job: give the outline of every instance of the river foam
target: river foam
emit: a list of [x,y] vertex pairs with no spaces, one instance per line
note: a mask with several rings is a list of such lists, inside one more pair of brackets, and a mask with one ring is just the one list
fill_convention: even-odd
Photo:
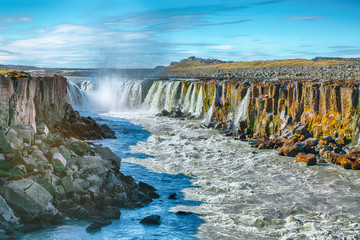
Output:
[[132,152],[145,153],[154,157],[143,159],[131,157],[122,160],[126,162],[141,164],[151,170],[159,173],[176,174],[181,173],[192,178],[192,184],[199,187],[186,188],[183,192],[186,200],[199,201],[203,203],[198,206],[180,206],[174,207],[173,211],[180,209],[198,213],[205,222],[199,226],[197,236],[201,239],[338,239],[356,239],[360,238],[359,229],[360,211],[358,207],[360,196],[360,171],[348,171],[333,165],[327,166],[318,165],[311,167],[296,164],[292,158],[278,156],[275,151],[265,150],[261,151],[250,147],[247,143],[225,137],[213,130],[199,128],[202,122],[155,117],[149,114],[141,114],[133,113],[110,113],[106,115],[129,119],[133,123],[142,126],[152,134],[146,142],[140,142],[131,148]]

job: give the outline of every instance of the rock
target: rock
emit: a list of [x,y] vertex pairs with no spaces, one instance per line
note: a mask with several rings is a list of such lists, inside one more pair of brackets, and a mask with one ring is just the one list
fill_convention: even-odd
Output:
[[151,215],[147,217],[146,217],[139,222],[142,224],[158,225],[160,225],[161,224],[160,217],[159,215]]
[[116,138],[115,133],[109,126],[105,124],[101,124],[100,127],[103,132],[103,137],[106,138],[111,138],[115,139]]
[[88,226],[86,229],[87,232],[99,230],[103,227],[106,226],[110,225],[113,222],[109,221],[105,221],[106,220],[102,221],[97,221]]
[[119,209],[120,208],[110,206],[106,206],[104,210],[102,210],[102,214],[103,214],[105,219],[120,219],[121,215],[121,213]]
[[325,137],[321,137],[320,144],[323,145],[330,145],[328,144],[333,143],[335,142],[333,138],[330,136],[323,136]]
[[178,194],[174,193],[172,194],[167,198],[171,200],[176,200],[177,199],[177,195]]
[[17,225],[19,224],[19,220],[15,215],[13,211],[6,202],[2,196],[0,196],[0,219],[2,219],[6,222],[12,225]]
[[35,182],[31,180],[25,179],[15,181],[11,181],[5,185],[4,193],[4,197],[6,201],[11,207],[17,216],[26,221],[31,221],[35,219],[44,220],[54,220],[58,218],[58,212],[52,204],[53,199],[52,195],[41,186]]
[[104,160],[99,156],[82,156],[84,157],[80,158],[80,162],[81,168],[86,169],[90,169],[97,175],[104,175],[107,171],[106,165],[109,168],[111,168],[111,162],[109,161]]
[[353,162],[351,164],[351,168],[354,170],[360,170],[360,158],[358,158]]
[[192,212],[184,211],[178,211],[177,210],[176,215],[183,216],[192,215]]
[[83,156],[89,149],[89,145],[85,142],[81,140],[72,137],[65,142],[69,149],[76,153],[77,154]]
[[296,162],[303,162],[307,164],[307,166],[309,166],[316,165],[317,163],[317,159],[315,155],[314,154],[310,154],[298,153],[296,157]]
[[104,181],[98,176],[93,174],[89,176],[85,179],[88,180],[91,184],[91,186],[94,186],[99,188],[103,185]]
[[66,166],[67,162],[64,157],[63,157],[61,153],[54,153],[52,159],[52,163],[55,170],[55,171],[60,172],[64,171],[64,170]]
[[90,181],[89,181],[85,179],[75,179],[73,183],[73,185],[77,184],[80,188],[81,187],[82,190],[84,190],[88,189],[91,185]]
[[294,157],[299,153],[303,151],[304,146],[305,145],[298,142],[290,146],[286,146],[286,145],[283,146],[278,149],[278,153],[281,154],[288,156],[292,156]]
[[107,147],[95,146],[94,149],[94,151],[100,155],[102,159],[107,160],[111,162],[112,162],[112,168],[115,172],[119,172],[119,170],[121,166],[121,158],[119,157],[115,154]]
[[72,178],[71,180],[70,176],[66,176],[61,179],[61,183],[64,188],[64,189],[68,195],[69,194],[70,194],[74,192],[74,186],[73,188]]
[[153,191],[150,191],[148,194],[150,198],[155,199],[160,198],[160,195]]
[[24,146],[22,142],[13,134],[12,133],[8,134],[7,135],[4,131],[0,131],[0,151],[4,153],[20,152],[23,151]]
[[115,173],[111,172],[110,171],[107,175],[106,181],[106,185],[110,187],[114,186],[115,184],[119,184],[121,183],[121,179],[120,181],[116,176]]
[[69,149],[64,148],[66,147],[62,145],[57,148],[59,152],[67,161],[71,159],[71,153],[67,150]]
[[26,167],[23,165],[17,165],[15,166],[9,170],[10,173],[14,175],[18,175],[22,176],[26,174],[27,174]]
[[302,126],[299,126],[299,127],[295,129],[295,133],[300,135],[306,132],[307,131],[306,127]]
[[8,159],[5,158],[5,155],[0,153],[0,169],[7,169],[11,167],[12,163],[12,161]]
[[42,225],[39,223],[25,223],[25,224],[17,228],[18,231],[22,233],[29,233],[41,230],[42,229]]
[[171,114],[166,110],[164,109],[160,111],[161,112],[156,115],[157,116],[168,116]]
[[32,126],[28,125],[18,125],[16,126],[12,126],[12,127],[17,133],[18,138],[22,138],[23,139],[23,143],[31,144],[34,139],[35,132]]
[[42,135],[40,134],[45,134],[47,136],[49,134],[49,130],[45,123],[39,123],[41,124],[37,125],[37,134]]
[[93,173],[99,176],[105,175],[107,173],[107,169],[102,165],[96,164],[91,164],[87,167],[93,171]]
[[314,138],[309,138],[305,140],[305,145],[310,146],[314,146],[318,145],[319,141],[318,139]]
[[138,185],[139,185],[139,190],[144,191],[144,190],[147,191],[157,191],[154,187],[150,185],[140,181]]
[[346,145],[347,144],[347,140],[346,137],[338,137],[335,139],[335,143],[339,145]]

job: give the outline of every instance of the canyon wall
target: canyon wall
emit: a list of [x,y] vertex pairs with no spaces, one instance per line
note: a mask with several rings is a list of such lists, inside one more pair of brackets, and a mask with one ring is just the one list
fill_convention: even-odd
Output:
[[27,76],[17,77],[5,75],[0,75],[0,126],[3,127],[17,125],[31,125],[36,131],[36,122],[43,122],[50,127],[63,118],[65,113],[64,105],[67,100],[66,90],[67,88],[67,82],[64,77],[55,75],[51,77],[34,77]]
[[269,137],[273,135],[284,135],[289,128],[299,125],[305,126],[311,132],[313,136],[319,138],[323,136],[344,137],[350,140],[357,140],[358,134],[359,88],[358,83],[349,81],[323,81],[293,80],[259,81],[255,82],[241,81],[193,80],[195,81],[156,81],[149,91],[144,103],[145,107],[155,110],[165,109],[169,111],[174,107],[179,107],[182,111],[186,111],[198,117],[202,117],[206,120],[212,120],[223,123],[226,128],[250,135],[247,137]]

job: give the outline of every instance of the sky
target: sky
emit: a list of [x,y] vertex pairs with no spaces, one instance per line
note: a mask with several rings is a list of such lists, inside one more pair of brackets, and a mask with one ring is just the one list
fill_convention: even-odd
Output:
[[300,58],[310,59],[317,56],[332,57],[360,57],[360,0],[85,0],[0,0],[0,64],[30,65],[44,67],[93,68],[151,68],[192,56],[234,61],[243,61]]

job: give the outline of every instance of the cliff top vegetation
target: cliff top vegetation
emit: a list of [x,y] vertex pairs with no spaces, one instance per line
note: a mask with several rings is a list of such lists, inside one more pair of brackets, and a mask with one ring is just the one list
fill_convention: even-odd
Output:
[[320,58],[318,57],[311,60],[305,59],[292,59],[278,60],[256,61],[239,62],[227,61],[222,61],[215,59],[204,59],[193,57],[189,57],[191,58],[184,59],[179,62],[172,62],[170,65],[163,69],[166,72],[177,73],[200,72],[213,72],[219,70],[230,70],[253,69],[257,69],[273,67],[323,67],[343,65],[360,65],[360,58],[353,58],[349,59],[343,58]]

